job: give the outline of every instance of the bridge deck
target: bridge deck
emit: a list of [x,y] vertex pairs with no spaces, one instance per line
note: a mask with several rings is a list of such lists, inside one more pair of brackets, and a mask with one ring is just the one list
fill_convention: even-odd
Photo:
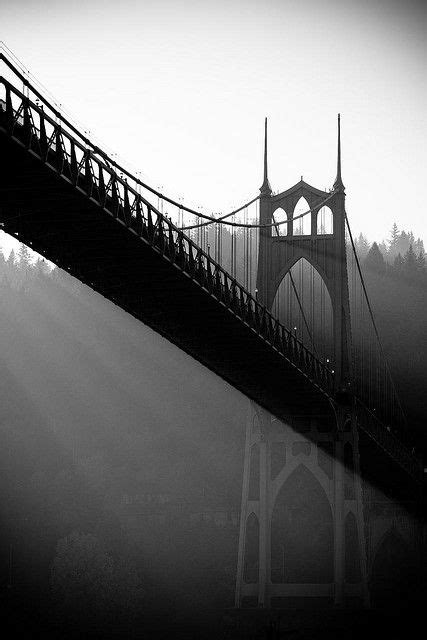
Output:
[[[0,220],[5,230],[163,335],[275,415],[286,420],[295,415],[324,415],[333,420],[334,382],[332,373],[218,265],[122,180],[90,150],[2,78],[7,100],[0,107]],[[390,433],[379,425],[372,426],[366,418],[361,426],[383,450],[414,478],[419,474],[417,463]],[[19,107],[12,106],[12,96],[22,101]]]
[[240,318],[229,305],[219,302],[216,296],[192,277],[166,254],[138,235],[81,191],[6,135],[0,131],[1,156],[0,217],[4,230],[26,244],[165,336],[247,395],[283,419],[293,413],[317,412],[328,413],[328,397],[317,387],[262,336]]

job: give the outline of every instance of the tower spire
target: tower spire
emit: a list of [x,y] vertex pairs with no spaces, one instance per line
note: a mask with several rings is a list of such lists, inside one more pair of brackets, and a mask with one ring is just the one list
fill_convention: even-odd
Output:
[[267,150],[267,116],[265,119],[264,142],[264,176],[263,183],[260,189],[262,195],[271,195],[271,189],[268,178]]
[[337,158],[337,172],[336,179],[334,185],[334,189],[345,189],[342,181],[341,172],[341,141],[340,118],[340,113],[338,113],[338,135]]

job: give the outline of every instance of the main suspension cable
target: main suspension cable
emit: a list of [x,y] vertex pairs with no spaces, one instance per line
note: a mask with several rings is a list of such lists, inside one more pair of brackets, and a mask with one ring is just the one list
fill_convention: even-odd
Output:
[[[0,61],[3,60],[7,66],[11,69],[27,88],[31,89],[32,93],[44,103],[52,112],[57,117],[87,145],[92,148],[92,153],[100,156],[117,171],[128,177],[136,184],[151,193],[158,198],[176,207],[180,212],[185,211],[209,222],[182,227],[182,230],[189,230],[215,223],[225,224],[233,227],[254,228],[270,228],[284,224],[288,224],[305,216],[312,212],[314,207],[299,215],[282,221],[275,224],[254,224],[230,222],[227,218],[232,217],[244,209],[260,199],[259,195],[247,202],[237,209],[220,217],[216,217],[201,213],[163,194],[138,178],[112,158],[98,146],[93,144],[89,138],[82,134],[72,122],[68,119],[41,94],[16,67],[15,64],[8,60],[7,55],[14,56],[10,50],[6,51],[6,47],[1,46],[5,53],[0,52]],[[321,207],[334,196],[335,192],[333,190],[330,195],[315,207],[317,209]],[[42,86],[29,71],[24,68],[28,76],[30,75],[36,82]]]
[[182,227],[182,230],[186,230],[203,227],[215,223],[219,223],[234,227],[247,228],[261,229],[276,228],[282,225],[287,224],[304,217],[322,207],[328,201],[335,196],[335,190],[333,190],[324,200],[299,215],[277,222],[262,224],[255,224],[235,222],[226,221],[226,219],[237,213],[254,202],[260,199],[260,196],[258,196],[235,211],[216,218],[199,212],[193,212],[199,217],[209,220],[210,222],[187,226]]
[[367,291],[359,260],[357,254],[356,249],[347,214],[345,211],[345,216],[346,224],[349,234],[350,240],[356,263],[364,295],[376,337],[380,348],[394,393],[405,424],[407,424],[405,413],[401,404],[400,400],[391,372],[385,352],[382,343],[374,316],[373,311]]
[[[78,129],[69,119],[65,117],[63,111],[60,110],[42,95],[16,67],[16,63],[21,64],[23,71],[42,87],[42,90],[48,92],[45,88],[17,59],[15,64],[10,61],[5,54],[15,58],[14,54],[1,42],[0,50],[0,61],[3,61],[15,74],[27,88],[31,89],[32,93],[48,107],[54,115],[58,118],[89,147],[91,147],[94,154],[98,155],[116,170],[129,178],[138,185],[145,189],[158,198],[174,206],[179,210],[204,218],[213,222],[217,221],[215,217],[205,215],[170,198],[141,180],[120,164],[109,156],[105,151],[91,141],[88,137],[81,133]],[[220,220],[235,215],[246,207],[258,200],[260,196],[257,196],[237,209],[221,217]],[[187,228],[196,228],[196,226],[191,226]],[[2,48],[5,53],[1,52]]]

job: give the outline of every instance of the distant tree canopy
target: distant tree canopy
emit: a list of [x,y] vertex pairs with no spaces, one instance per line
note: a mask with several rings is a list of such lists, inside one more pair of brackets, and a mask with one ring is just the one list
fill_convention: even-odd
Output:
[[388,273],[404,280],[427,286],[427,275],[423,240],[414,237],[413,232],[399,231],[398,226],[394,222],[388,240],[379,243],[373,242],[371,246],[366,238],[361,232],[355,241],[356,251],[361,262],[367,270],[381,274]]
[[384,272],[386,268],[386,264],[382,253],[379,248],[378,244],[375,241],[369,249],[364,262],[366,268],[380,272]]

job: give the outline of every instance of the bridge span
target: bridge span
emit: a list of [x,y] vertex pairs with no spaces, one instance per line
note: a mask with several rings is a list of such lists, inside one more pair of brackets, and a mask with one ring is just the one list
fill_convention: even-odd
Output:
[[[170,340],[254,401],[247,425],[236,598],[236,606],[273,607],[293,597],[326,598],[340,604],[353,598],[366,605],[368,599],[362,479],[391,490],[395,499],[416,504],[422,477],[420,461],[403,440],[404,435],[388,414],[387,396],[384,406],[371,406],[353,384],[345,235],[345,192],[342,184],[339,141],[337,178],[331,193],[318,191],[303,181],[281,194],[272,194],[268,180],[266,160],[260,199],[260,231],[257,296],[252,295],[236,278],[138,191],[114,163],[53,107],[4,56],[0,57],[23,86],[22,91],[6,77],[0,77],[0,222],[4,230]],[[274,525],[281,512],[273,509],[291,472],[272,473],[272,452],[284,445],[311,462],[330,505],[333,546],[333,575],[316,586],[290,579],[278,559]],[[326,362],[271,313],[272,303],[279,280],[301,256],[311,260],[323,275],[332,297],[334,315],[335,365]],[[280,205],[287,212],[302,195],[310,204],[311,228],[306,239],[291,231],[285,237],[273,236],[274,214]],[[320,237],[314,220],[324,199],[329,199],[335,222],[332,233]],[[277,431],[268,412],[306,437],[289,441]],[[348,579],[346,572],[350,536],[359,567],[356,578]],[[296,488],[306,482],[307,463],[299,466],[294,462]],[[320,463],[324,449],[336,460],[329,476]],[[257,491],[252,491],[253,477],[257,478]],[[348,469],[353,479],[348,485]]]
[[[266,306],[256,299],[233,277],[147,200],[141,196],[83,135],[71,130],[68,122],[34,89],[32,100],[3,76],[0,80],[2,104],[0,111],[1,159],[1,199],[0,218],[3,229],[162,334],[279,418],[308,414],[327,415],[335,411],[341,400],[348,402],[335,378],[335,373],[273,316]],[[384,423],[359,399],[360,427],[386,454],[415,479],[420,473],[419,463]],[[15,75],[29,90],[28,81],[12,66]],[[11,67],[10,63],[1,53],[1,58]]]

